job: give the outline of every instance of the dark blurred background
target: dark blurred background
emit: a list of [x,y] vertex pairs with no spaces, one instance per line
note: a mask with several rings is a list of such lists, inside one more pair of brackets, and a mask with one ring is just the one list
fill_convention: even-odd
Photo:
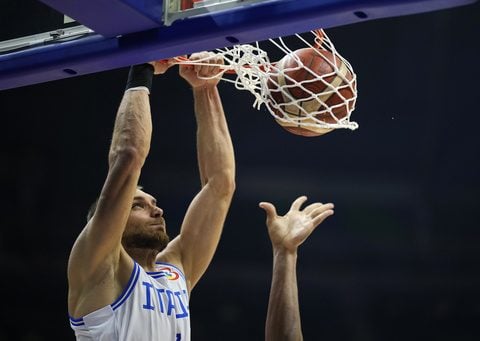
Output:
[[[358,76],[359,98],[352,119],[360,124],[358,131],[339,130],[319,138],[298,137],[283,130],[263,108],[260,112],[252,108],[253,97],[224,82],[220,87],[236,151],[237,189],[218,251],[208,271],[194,291],[190,302],[193,341],[220,340],[262,340],[270,282],[272,254],[259,201],[272,201],[283,214],[293,199],[305,193],[311,201],[334,201],[337,213],[317,229],[300,250],[298,270],[300,304],[305,340],[480,340],[480,247],[479,212],[480,176],[479,106],[480,4],[469,6],[430,13],[367,22],[326,30],[336,47],[352,64]],[[66,266],[70,248],[84,224],[86,211],[101,189],[107,170],[107,155],[116,109],[123,93],[127,68],[0,92],[2,118],[0,135],[2,206],[0,237],[1,284],[0,340],[74,340],[73,332],[68,325],[66,301]],[[187,206],[199,188],[195,149],[195,127],[190,90],[175,68],[155,80],[151,97],[154,126],[152,146],[140,183],[156,197],[164,210],[170,234],[175,237]],[[34,1],[3,0],[0,12],[0,41],[59,28],[64,16]]]

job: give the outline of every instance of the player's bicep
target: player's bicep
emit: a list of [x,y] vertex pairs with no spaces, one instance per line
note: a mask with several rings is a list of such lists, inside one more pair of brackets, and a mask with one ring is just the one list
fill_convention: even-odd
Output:
[[216,191],[207,184],[202,190],[194,199],[188,209],[183,222],[180,235],[181,257],[184,270],[192,285],[195,285],[206,270],[212,259],[219,242],[221,234],[226,217],[232,198],[231,194]]
[[140,172],[140,168],[130,163],[126,160],[119,160],[111,167],[105,183],[100,195],[94,215],[87,224],[75,243],[71,253],[72,262],[76,264],[78,271],[83,271],[85,275],[96,270],[99,265],[111,260],[112,258],[117,259],[121,248],[121,238],[127,222],[131,207],[132,202],[137,186],[138,179]]
[[92,278],[97,276],[101,269],[110,266],[114,264],[115,259],[119,259],[115,256],[115,252],[111,252],[108,256],[101,259],[97,251],[94,243],[89,242],[87,235],[89,226],[87,225],[78,237],[72,248],[68,262],[68,277],[71,289],[75,289],[78,286],[82,287],[82,283],[91,281]]

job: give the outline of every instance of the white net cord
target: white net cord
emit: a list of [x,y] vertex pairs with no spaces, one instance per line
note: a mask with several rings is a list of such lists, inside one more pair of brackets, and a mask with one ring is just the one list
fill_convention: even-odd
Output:
[[[283,126],[296,127],[312,131],[319,130],[345,128],[353,130],[358,128],[358,123],[349,120],[354,109],[357,96],[356,76],[350,63],[339,54],[330,40],[323,30],[316,30],[308,33],[308,38],[296,33],[294,43],[289,41],[289,45],[299,45],[303,46],[294,50],[288,47],[284,38],[269,39],[266,43],[270,43],[285,56],[275,63],[271,62],[266,52],[260,47],[259,43],[239,45],[215,51],[223,56],[224,64],[220,66],[222,80],[233,83],[238,90],[247,90],[255,96],[254,108],[260,109],[263,103],[273,117]],[[315,59],[313,66],[305,65],[304,60],[307,53],[310,61]],[[205,60],[197,60],[193,62],[184,61],[178,63],[199,64],[206,64]],[[231,74],[236,74],[233,80]]]

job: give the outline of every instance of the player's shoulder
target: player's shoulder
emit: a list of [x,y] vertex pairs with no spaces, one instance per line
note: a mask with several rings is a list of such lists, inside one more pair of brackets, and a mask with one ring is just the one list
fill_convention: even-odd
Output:
[[184,269],[181,257],[181,248],[179,235],[173,239],[167,244],[166,248],[159,253],[156,258],[156,262],[165,263],[171,264],[177,268],[184,273]]

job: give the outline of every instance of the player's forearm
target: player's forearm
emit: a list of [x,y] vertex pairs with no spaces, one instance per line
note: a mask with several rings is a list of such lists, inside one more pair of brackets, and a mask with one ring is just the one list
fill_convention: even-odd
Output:
[[298,341],[303,340],[301,329],[296,272],[296,266],[297,254],[287,252],[283,250],[274,250],[273,270],[272,279],[266,323],[265,336],[265,341]]
[[217,247],[234,190],[234,175],[235,171],[233,149],[217,87],[210,87],[201,89],[194,89],[195,111],[197,122],[197,149],[199,166],[202,185],[202,189],[190,206],[180,232],[182,256],[182,263],[186,274],[190,281],[190,290],[201,277],[210,263]]
[[197,150],[202,186],[209,182],[214,186],[229,193],[233,192],[234,187],[235,167],[234,154],[231,139],[217,87],[200,88],[194,89],[195,109],[198,130],[197,131]]
[[127,91],[124,95],[117,113],[112,140],[109,156],[110,166],[119,154],[125,151],[133,151],[142,165],[149,152],[152,128],[149,99],[147,91]]

